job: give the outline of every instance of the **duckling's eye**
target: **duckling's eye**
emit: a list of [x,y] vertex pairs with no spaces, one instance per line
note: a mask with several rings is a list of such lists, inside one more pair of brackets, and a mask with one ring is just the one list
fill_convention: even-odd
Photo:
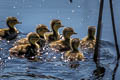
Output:
[[18,20],[13,20],[16,21]]
[[33,36],[35,37],[31,37],[34,38],[39,38],[37,36]]
[[43,28],[43,30],[46,30],[46,28]]
[[41,32],[42,30],[43,29],[39,29],[38,32]]
[[12,22],[17,22],[17,20],[11,20],[13,21],[9,21]]
[[58,25],[60,25],[60,23],[55,23]]
[[68,31],[68,33],[72,33],[74,31]]

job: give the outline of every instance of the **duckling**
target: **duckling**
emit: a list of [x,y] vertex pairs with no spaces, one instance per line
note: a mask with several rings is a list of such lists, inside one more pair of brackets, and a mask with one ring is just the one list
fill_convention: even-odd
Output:
[[96,27],[94,26],[89,26],[88,29],[88,36],[87,36],[80,41],[80,45],[81,49],[85,49],[86,48],[90,49],[94,49],[94,48],[96,41],[95,33],[96,31]]
[[6,21],[6,23],[9,28],[0,29],[0,37],[3,38],[8,39],[6,40],[11,40],[16,38],[19,32],[15,27],[16,24],[20,24],[22,23],[18,21],[16,17],[8,17]]
[[44,34],[45,38],[45,40],[49,43],[53,41],[59,40],[60,38],[60,36],[58,30],[60,28],[64,26],[62,25],[60,20],[56,19],[53,19],[50,24],[51,24],[51,26],[52,32],[48,32]]
[[82,53],[78,50],[79,44],[80,46],[80,42],[79,38],[73,38],[70,42],[70,44],[71,50],[67,51],[64,56],[66,60],[73,61],[80,60],[84,60],[84,56],[83,53]]
[[[48,27],[46,25],[40,24],[36,27],[36,32],[39,36],[40,38],[38,42],[37,42],[39,45],[41,49],[45,44],[45,42],[46,42],[44,38],[44,34],[45,32],[49,32]],[[17,41],[16,41],[14,45],[18,45],[30,43],[29,42],[27,38],[23,38],[21,39]]]
[[64,27],[63,34],[63,39],[50,43],[50,47],[56,50],[57,51],[62,51],[60,52],[65,51],[66,51],[70,49],[70,37],[74,34],[78,34],[73,30],[74,29],[70,27],[66,27],[65,29]]
[[32,57],[36,56],[39,49],[39,44],[38,46],[37,41],[39,41],[39,35],[36,33],[32,32],[27,35],[27,36],[29,43],[27,44],[19,45],[15,46],[9,50],[11,56],[14,56],[24,58],[24,57],[28,58],[32,58]]
[[36,29],[36,31],[38,34],[40,38],[41,39],[37,42],[40,46],[42,49],[45,45],[46,41],[44,37],[44,34],[47,32],[49,32],[48,27],[46,25],[40,24]]

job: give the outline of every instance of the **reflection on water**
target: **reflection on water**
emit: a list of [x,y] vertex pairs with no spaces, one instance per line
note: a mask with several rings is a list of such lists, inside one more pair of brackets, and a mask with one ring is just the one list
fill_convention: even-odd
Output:
[[[87,31],[88,25],[97,25],[98,12],[99,6],[99,1],[93,0],[92,1],[88,0],[74,0],[72,4],[68,4],[68,0],[53,0],[53,2],[52,2],[48,0],[37,0],[33,2],[33,0],[4,0],[0,0],[0,23],[0,28],[6,27],[5,22],[5,18],[8,16],[15,16],[20,19],[23,23],[22,25],[18,25],[17,30],[18,28],[21,32],[16,40],[8,41],[4,40],[0,40],[0,79],[3,80],[55,80],[94,80],[98,79],[107,80],[111,80],[112,78],[112,72],[113,72],[116,60],[116,56],[114,46],[112,34],[112,31],[109,19],[108,9],[106,10],[106,14],[108,14],[108,15],[103,18],[104,20],[103,27],[105,27],[104,31],[102,32],[106,34],[102,35],[103,39],[100,46],[101,47],[100,52],[100,63],[96,68],[96,64],[93,61],[93,52],[89,53],[91,54],[84,53],[85,57],[86,55],[86,60],[82,62],[69,62],[62,60],[63,58],[62,54],[59,54],[59,53],[52,50],[46,46],[45,50],[41,53],[44,54],[39,58],[43,60],[41,61],[32,61],[25,59],[21,59],[14,57],[13,58],[9,57],[9,53],[8,50],[13,46],[12,44],[17,40],[21,38],[26,36],[26,33],[33,31],[34,31],[36,25],[39,24],[46,24],[50,29],[49,22],[51,19],[56,18],[60,19],[65,26],[70,26],[74,28],[77,33],[79,34],[72,37],[79,37],[80,39],[87,35]],[[60,33],[63,32],[61,28]],[[108,8],[106,4],[105,8]],[[119,76],[120,75],[116,76],[118,78]],[[120,74],[119,71],[118,74]],[[104,24],[107,23],[109,24]]]
[[[3,46],[2,47],[4,51],[1,53],[0,54],[7,54],[0,56],[6,61],[2,61],[1,67],[2,75],[1,73],[0,78],[4,80],[8,79],[13,80],[18,79],[16,80],[23,79],[33,79],[50,80],[48,79],[53,80],[73,80],[73,79],[77,80],[82,79],[87,80],[85,79],[90,79],[94,80],[104,78],[102,79],[109,80],[112,78],[108,76],[111,76],[112,68],[110,67],[114,64],[109,64],[113,62],[115,57],[110,53],[102,52],[101,51],[101,55],[102,53],[100,61],[102,62],[99,64],[104,66],[105,67],[97,66],[97,69],[95,64],[92,58],[88,57],[85,61],[81,62],[82,61],[74,62],[63,62],[65,61],[61,60],[62,54],[57,53],[53,51],[47,47],[46,51],[43,52],[43,61],[30,61],[26,59],[13,58],[7,57],[9,56],[8,51],[6,48],[8,45],[9,43],[10,46],[8,48],[11,46],[12,46],[12,41],[10,44],[10,41],[7,45]],[[110,43],[106,44],[107,47]],[[5,42],[1,44],[5,44],[7,42]],[[108,49],[104,50],[106,51]],[[112,45],[111,47],[113,47]],[[5,51],[4,49],[5,47]],[[103,55],[105,56],[102,56]],[[92,73],[94,74],[91,74]]]
[[94,78],[95,80],[98,79],[102,79],[104,76],[105,72],[105,68],[100,66],[96,66],[98,67],[93,71]]
[[116,67],[115,65],[112,76],[112,80],[115,80],[117,70],[119,66],[119,58],[116,63]]

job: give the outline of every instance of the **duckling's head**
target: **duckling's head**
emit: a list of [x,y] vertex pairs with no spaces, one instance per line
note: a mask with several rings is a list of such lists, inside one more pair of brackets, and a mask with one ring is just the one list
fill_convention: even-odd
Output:
[[74,38],[70,41],[70,45],[73,50],[78,50],[78,48],[80,44],[80,39],[78,38]]
[[91,38],[93,37],[94,38],[96,30],[96,27],[94,26],[89,26],[88,29],[88,37],[92,37]]
[[39,42],[39,35],[38,34],[34,32],[30,32],[27,36],[28,40],[31,44],[35,44],[38,40]]
[[70,27],[66,27],[65,29],[64,27],[63,34],[64,38],[69,39],[71,35],[76,34],[78,34],[73,30],[74,29]]
[[15,26],[13,25],[20,24],[23,22],[19,22],[16,17],[10,17],[12,16],[6,18],[8,19],[6,20],[8,27],[13,28]]
[[48,27],[47,26],[43,24],[39,24],[36,28],[36,32],[40,35],[38,36],[42,36],[43,38],[44,34],[44,33],[49,32]]
[[57,19],[53,19],[50,23],[51,25],[51,29],[56,31],[57,30],[61,27],[65,27],[61,24],[61,21]]

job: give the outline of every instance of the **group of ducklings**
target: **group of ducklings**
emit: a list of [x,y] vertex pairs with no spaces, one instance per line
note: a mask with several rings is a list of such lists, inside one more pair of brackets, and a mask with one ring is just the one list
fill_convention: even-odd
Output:
[[[79,45],[81,49],[84,48],[94,48],[96,40],[95,35],[96,30],[95,26],[89,26],[88,29],[88,33],[87,37],[86,37],[81,40],[78,38],[73,38],[72,40],[71,36],[74,34],[78,34],[72,29],[74,28],[69,27],[65,27],[62,25],[61,21],[57,19],[53,19],[50,23],[52,31],[49,31],[47,26],[42,24],[39,24],[36,28],[36,32],[32,32],[28,33],[26,38],[23,38],[19,40],[14,43],[12,48],[9,51],[11,56],[21,57],[22,58],[29,58],[31,59],[37,56],[42,54],[38,54],[39,50],[42,50],[46,43],[54,50],[62,52],[65,52],[64,57],[65,59],[72,60],[83,60],[84,58],[84,57],[83,53],[79,51]],[[19,32],[15,27],[16,24],[21,24],[16,17],[8,17],[6,21],[7,25],[9,28],[0,29],[0,38],[2,39],[11,40],[16,38]],[[63,31],[62,34],[62,38],[58,31],[60,27],[64,27]]]

